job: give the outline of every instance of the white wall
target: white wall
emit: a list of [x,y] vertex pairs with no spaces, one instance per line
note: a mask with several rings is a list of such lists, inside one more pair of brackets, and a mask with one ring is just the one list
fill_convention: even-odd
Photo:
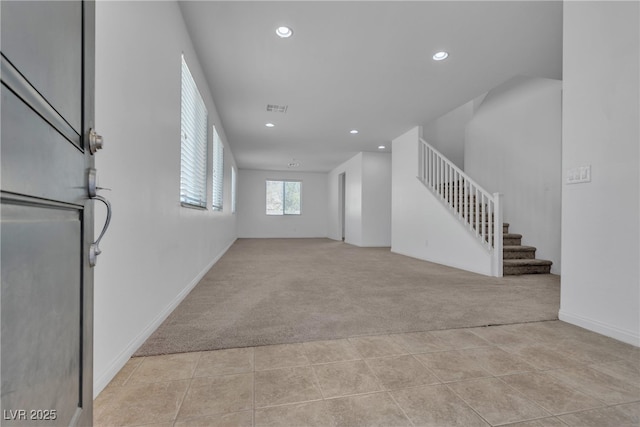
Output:
[[464,225],[416,178],[418,174],[418,142],[422,132],[419,126],[392,140],[392,252],[475,272],[487,275],[492,275],[492,255],[466,230]]
[[[244,238],[311,238],[327,236],[327,174],[302,172],[248,170],[240,169],[238,175],[238,197],[237,204],[238,226],[238,236]],[[266,180],[302,180],[301,191],[301,215],[284,215],[280,216],[266,215]]]
[[467,125],[464,155],[465,173],[491,193],[498,192],[503,194],[504,221],[510,224],[509,232],[523,234],[522,244],[537,247],[536,257],[553,261],[551,273],[560,274],[561,248],[560,236],[561,220],[561,130],[562,126],[561,105],[562,81],[518,76],[508,81],[489,92]]
[[564,2],[563,117],[563,171],[584,165],[592,165],[591,183],[563,185],[562,218],[562,251],[563,265],[560,319],[636,345],[640,345],[640,244],[639,209],[640,177],[639,142],[640,90],[638,77],[640,73],[640,11],[638,2]]
[[423,133],[422,137],[430,144],[457,166],[464,171],[465,135],[466,125],[472,117],[474,112],[474,101],[470,101],[438,118],[427,123],[423,127]]
[[389,247],[391,243],[391,155],[387,153],[379,153],[363,152],[362,157],[362,183],[362,240],[361,245],[367,247]]
[[[96,396],[179,301],[236,239],[236,219],[230,212],[230,166],[234,161],[229,148],[225,148],[225,207],[223,213],[182,208],[179,199],[180,165],[181,55],[183,52],[207,106],[210,125],[216,125],[222,139],[227,141],[209,91],[185,28],[178,5],[174,2],[96,2],[96,128],[105,137],[105,148],[96,155],[99,185],[113,189],[102,193],[114,204],[112,224],[101,244],[102,251],[95,269],[94,386]],[[104,217],[102,205],[97,205],[96,234],[100,231]]]
[[457,166],[464,171],[465,140],[466,138],[466,127],[476,111],[482,103],[487,94],[485,93],[472,100],[441,116],[424,124],[422,128],[422,137],[430,144]]
[[328,237],[337,240],[341,240],[341,234],[339,204],[339,175],[345,173],[346,182],[345,187],[345,242],[353,245],[365,247],[389,247],[391,243],[391,156],[387,153],[379,153],[361,152],[329,172],[328,177],[328,220],[329,226]]

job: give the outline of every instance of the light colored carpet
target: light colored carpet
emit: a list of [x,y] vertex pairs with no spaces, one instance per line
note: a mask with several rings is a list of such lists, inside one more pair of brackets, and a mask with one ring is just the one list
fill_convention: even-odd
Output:
[[331,339],[363,335],[420,331],[557,319],[560,295],[560,277],[555,275],[534,275],[491,278],[391,253],[388,248],[360,248],[327,239],[239,239],[205,276],[186,298],[134,355],[140,356]]

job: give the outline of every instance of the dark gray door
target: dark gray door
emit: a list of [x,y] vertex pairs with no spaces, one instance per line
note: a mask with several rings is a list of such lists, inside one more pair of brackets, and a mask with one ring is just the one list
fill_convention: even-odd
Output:
[[1,1],[1,23],[2,82],[1,91],[1,294],[1,387],[2,425],[92,425],[92,357],[93,273],[88,261],[88,252],[93,239],[93,202],[88,198],[87,183],[93,160],[88,139],[89,129],[93,127],[94,3],[79,1]]

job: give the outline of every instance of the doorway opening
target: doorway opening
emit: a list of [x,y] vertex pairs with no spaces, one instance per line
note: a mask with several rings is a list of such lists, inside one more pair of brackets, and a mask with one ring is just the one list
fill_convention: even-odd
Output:
[[338,194],[339,216],[339,224],[340,228],[341,238],[344,243],[345,239],[345,215],[345,206],[346,182],[346,172],[339,174],[338,185]]

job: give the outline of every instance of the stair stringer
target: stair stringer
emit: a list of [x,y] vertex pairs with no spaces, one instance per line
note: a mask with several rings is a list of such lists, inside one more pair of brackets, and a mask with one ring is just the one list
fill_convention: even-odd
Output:
[[391,251],[397,253],[489,276],[494,275],[492,271],[492,255],[493,249],[489,250],[474,236],[466,229],[464,224],[430,191],[416,178],[415,168],[406,166],[416,164],[416,143],[419,139],[419,128],[415,128],[393,140],[392,171],[392,242]]

